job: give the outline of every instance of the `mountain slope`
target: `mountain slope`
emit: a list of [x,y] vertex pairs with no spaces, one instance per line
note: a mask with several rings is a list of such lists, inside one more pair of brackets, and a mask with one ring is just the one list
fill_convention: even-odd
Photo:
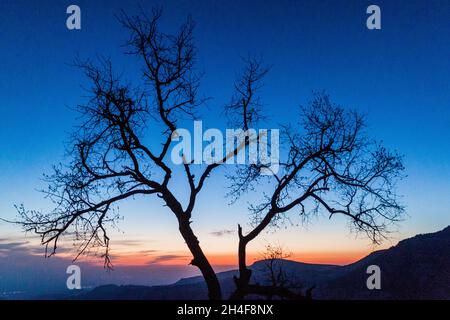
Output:
[[[316,293],[317,298],[338,299],[450,299],[450,226],[436,233],[418,235],[412,238],[401,241],[395,246],[385,250],[374,253],[353,264],[341,268],[339,276],[320,286]],[[369,265],[379,265],[381,272],[381,290],[367,290],[366,285],[367,276],[366,271]]]
[[[419,235],[412,238],[400,241],[397,245],[385,250],[376,251],[364,258],[352,264],[344,266],[309,264],[286,260],[276,260],[276,268],[280,267],[289,277],[306,288],[316,286],[312,293],[314,299],[450,299],[450,226],[441,231],[434,233]],[[89,292],[78,297],[84,299],[207,299],[206,286],[202,277],[193,277],[180,280],[172,285],[151,287],[139,286],[104,286],[96,288]],[[367,290],[366,281],[369,276],[366,272],[368,265],[376,265],[380,267],[381,273],[381,290]],[[220,272],[218,276],[225,298],[234,290],[233,276],[237,274],[236,270]],[[254,282],[262,283],[266,282],[266,273],[264,261],[258,261],[251,266]]]

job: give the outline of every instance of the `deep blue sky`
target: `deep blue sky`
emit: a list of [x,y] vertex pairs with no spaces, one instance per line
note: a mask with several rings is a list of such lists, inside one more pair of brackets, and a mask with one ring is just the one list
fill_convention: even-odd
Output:
[[[189,13],[197,23],[195,35],[198,52],[198,68],[206,73],[202,83],[202,92],[215,98],[202,119],[211,126],[220,126],[220,108],[230,97],[233,79],[240,66],[240,56],[261,55],[272,68],[266,79],[262,96],[271,119],[269,127],[294,119],[299,105],[307,102],[313,90],[327,90],[336,102],[367,113],[372,135],[405,155],[408,178],[400,187],[409,214],[396,239],[422,232],[435,231],[448,225],[450,199],[450,1],[179,1],[141,2],[146,9],[155,3],[164,5],[163,28],[174,31]],[[100,55],[111,57],[118,70],[133,82],[139,80],[138,66],[133,58],[122,55],[127,34],[114,17],[122,7],[132,14],[137,8],[136,1],[16,1],[2,0],[0,4],[0,149],[0,215],[11,219],[15,214],[12,204],[23,202],[29,206],[45,210],[49,205],[35,189],[42,186],[41,173],[49,172],[51,164],[64,160],[64,142],[74,123],[75,115],[68,107],[84,102],[82,86],[86,84],[80,72],[69,65],[77,54],[83,59]],[[216,239],[209,234],[213,230],[235,228],[236,222],[248,222],[244,202],[228,209],[222,197],[226,189],[216,188],[205,193],[199,205],[195,226],[202,240],[220,248],[234,248],[236,238]],[[157,240],[170,237],[177,226],[168,211],[159,212],[160,204],[152,200],[121,205],[126,221],[122,224],[129,237]],[[368,241],[352,245],[346,233],[345,221],[314,220],[309,229],[289,230],[281,239],[294,250],[316,250],[315,240],[322,239],[321,247],[338,250],[336,243],[355,249],[364,247]],[[83,28],[79,31],[68,31],[65,26],[67,5],[74,3],[81,7]],[[366,7],[371,4],[380,5],[382,13],[382,30],[369,31],[366,27]],[[143,224],[150,211],[157,216],[158,226]],[[9,236],[21,234],[17,230],[0,224],[0,229]],[[185,247],[180,237],[167,250],[181,250]],[[210,201],[222,208],[217,216],[211,218]],[[212,178],[216,186],[225,184],[221,178]]]

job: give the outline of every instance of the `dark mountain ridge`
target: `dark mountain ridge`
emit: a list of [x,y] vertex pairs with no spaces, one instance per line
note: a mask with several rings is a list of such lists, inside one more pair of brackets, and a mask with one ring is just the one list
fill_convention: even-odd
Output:
[[[420,235],[400,241],[397,245],[387,249],[374,252],[359,261],[345,266],[310,264],[287,260],[275,260],[275,266],[282,269],[288,277],[305,288],[315,287],[311,294],[314,299],[450,299],[450,226],[438,232]],[[147,287],[143,286],[120,286],[110,285],[98,287],[89,292],[81,294],[76,298],[85,299],[203,299],[207,298],[206,286],[201,276],[182,279],[171,285]],[[370,264],[380,266],[381,274],[381,290],[368,290],[366,283],[368,277],[367,268]],[[233,276],[238,274],[237,269],[218,273],[218,277],[225,297],[230,295],[234,288]],[[253,281],[259,283],[266,283],[266,263],[262,261],[257,261],[250,267],[253,271]]]

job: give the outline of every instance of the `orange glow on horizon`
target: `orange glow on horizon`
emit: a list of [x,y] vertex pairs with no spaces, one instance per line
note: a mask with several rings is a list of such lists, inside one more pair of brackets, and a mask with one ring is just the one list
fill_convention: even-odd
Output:
[[[346,265],[357,261],[370,253],[370,251],[350,251],[346,252],[295,252],[287,259],[305,263],[318,264],[325,264]],[[129,254],[116,255],[113,259],[113,264],[117,266],[141,266],[155,264],[163,266],[166,265],[189,265],[192,258],[188,252],[182,252],[184,253],[162,255],[163,259],[156,256],[128,253]],[[229,253],[231,254],[207,254],[207,256],[212,265],[217,266],[224,266],[237,267],[238,263],[236,254]],[[251,265],[256,261],[261,260],[261,254],[249,253],[247,257],[247,265]]]

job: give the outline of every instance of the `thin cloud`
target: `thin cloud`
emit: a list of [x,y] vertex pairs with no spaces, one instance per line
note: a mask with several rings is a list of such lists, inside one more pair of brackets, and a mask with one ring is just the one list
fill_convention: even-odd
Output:
[[232,235],[236,232],[235,231],[230,229],[223,229],[225,230],[221,230],[210,232],[210,234],[214,236],[219,237],[225,236]]
[[[38,246],[33,246],[28,248],[29,253],[35,255],[44,255],[45,253],[45,246],[43,245],[36,245]],[[56,250],[56,254],[73,253],[74,253],[77,251],[73,248],[75,247],[67,246],[60,245],[62,246],[58,246]]]
[[115,259],[125,258],[129,257],[144,256],[152,256],[157,252],[159,252],[159,250],[154,250],[148,249],[150,250],[129,251],[118,251],[120,252],[110,254],[110,258]]
[[159,251],[160,250],[154,250],[148,249],[150,250],[142,250],[137,252],[137,253],[146,254],[152,254]]
[[129,239],[131,240],[115,240],[111,241],[111,245],[114,246],[116,245],[121,246],[133,246],[131,247],[139,246],[147,244],[151,241],[149,240],[144,241],[140,240],[135,240]]
[[[22,249],[29,243],[27,242],[9,242],[5,243],[0,243],[0,250],[10,251],[18,249]],[[2,242],[4,242],[3,240]]]
[[156,257],[149,262],[149,264],[152,264],[164,262],[176,260],[185,259],[189,258],[189,256],[185,255],[168,254],[166,255],[161,255]]
[[4,258],[9,256],[12,254],[20,253],[28,251],[26,246],[28,242],[5,242],[4,243],[5,239],[1,239],[3,243],[0,243],[0,258]]

